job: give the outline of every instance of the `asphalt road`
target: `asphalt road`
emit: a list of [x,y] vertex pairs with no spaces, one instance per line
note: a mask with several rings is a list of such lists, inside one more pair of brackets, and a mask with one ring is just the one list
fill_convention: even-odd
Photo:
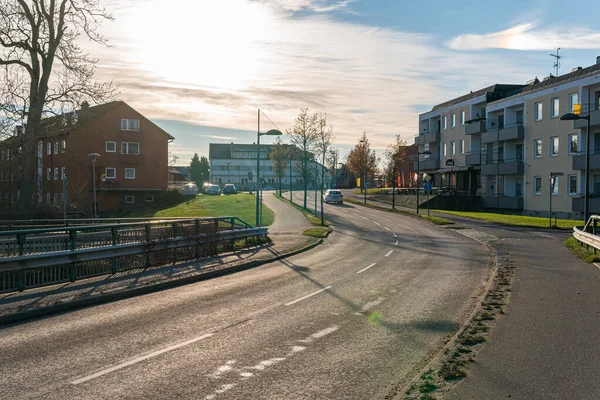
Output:
[[489,255],[484,247],[454,231],[429,225],[405,216],[345,205],[327,205],[325,210],[335,230],[326,243],[307,253],[240,273],[152,294],[3,328],[0,334],[0,398],[15,399],[56,399],[75,398],[98,399],[145,398],[222,399],[370,399],[383,397],[393,385],[412,376],[458,327],[467,314],[475,296],[489,272]]

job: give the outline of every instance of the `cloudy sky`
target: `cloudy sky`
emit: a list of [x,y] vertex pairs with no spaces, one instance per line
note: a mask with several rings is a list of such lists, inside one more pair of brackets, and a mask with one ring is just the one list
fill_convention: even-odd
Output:
[[[256,139],[256,114],[259,107],[281,131],[291,128],[300,108],[326,112],[336,137],[336,145],[344,156],[364,130],[380,155],[397,133],[411,144],[417,131],[418,115],[429,110],[435,104],[495,83],[521,83],[553,72],[553,59],[548,55],[559,47],[566,58],[562,60],[561,73],[592,64],[600,53],[599,13],[597,6],[584,13],[566,0],[540,0],[489,2],[431,0],[424,2],[391,0],[100,0],[114,16],[114,21],[104,23],[101,29],[113,46],[109,48],[89,45],[89,52],[100,59],[97,77],[120,84],[121,98],[175,136],[171,149],[185,165],[194,152],[208,156],[208,142],[253,143]],[[264,131],[273,127],[267,120],[263,122]]]

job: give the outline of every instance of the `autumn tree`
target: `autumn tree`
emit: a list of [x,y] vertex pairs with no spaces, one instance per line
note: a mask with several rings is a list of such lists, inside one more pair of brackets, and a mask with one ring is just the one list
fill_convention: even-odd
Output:
[[282,143],[282,139],[278,136],[271,148],[269,155],[269,157],[273,165],[275,175],[279,182],[279,194],[282,195],[282,179],[285,175],[288,166],[290,155],[289,147]]
[[395,141],[388,145],[388,147],[385,152],[386,162],[384,173],[386,182],[394,182],[393,187],[397,187],[397,179],[398,173],[406,159],[406,151],[407,141],[400,139],[400,135],[396,135]]
[[377,158],[374,150],[370,150],[370,144],[367,137],[366,130],[362,135],[360,140],[350,152],[347,158],[347,166],[350,171],[361,178],[361,193],[363,188],[366,188],[365,176],[373,175],[377,170]]
[[85,99],[99,104],[114,96],[115,88],[112,84],[102,84],[92,80],[97,60],[92,58],[78,46],[78,39],[82,34],[91,41],[106,45],[106,39],[98,33],[98,27],[103,20],[111,20],[112,16],[94,0],[0,0],[0,98],[0,119],[5,135],[12,136],[16,125],[24,126],[23,132],[19,136],[21,150],[19,154],[21,165],[19,210],[23,212],[31,209],[36,186],[37,162],[36,144],[38,135],[42,134],[40,124],[44,117],[76,109]]
[[303,108],[295,120],[294,127],[286,131],[292,145],[296,146],[299,150],[294,158],[297,170],[301,177],[303,182],[303,189],[304,193],[303,200],[303,207],[307,209],[307,196],[308,180],[313,176],[314,164],[314,153],[319,127],[319,117],[317,113],[311,114],[307,108]]
[[315,149],[318,157],[322,160],[322,164],[320,180],[321,208],[321,224],[324,224],[323,201],[323,188],[325,180],[326,170],[325,166],[327,157],[329,156],[329,152],[334,139],[333,130],[333,126],[327,126],[326,114],[319,114],[319,130],[317,131],[315,143]]

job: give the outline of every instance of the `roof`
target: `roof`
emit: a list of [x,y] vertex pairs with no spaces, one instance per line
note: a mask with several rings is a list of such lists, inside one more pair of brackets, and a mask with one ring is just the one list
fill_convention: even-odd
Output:
[[528,85],[510,84],[495,84],[476,91],[472,91],[468,94],[459,97],[434,106],[431,111],[435,111],[481,96],[486,94],[486,102],[490,102],[504,97],[509,94],[511,94],[527,86]]
[[[251,159],[256,159],[256,144],[245,144],[223,143],[209,143],[209,160],[220,159],[233,159],[232,154],[234,152],[247,152],[252,153]],[[261,144],[261,152],[265,152],[270,153],[274,145],[268,144]],[[287,144],[283,145],[292,149],[296,154],[301,151],[295,146]]]

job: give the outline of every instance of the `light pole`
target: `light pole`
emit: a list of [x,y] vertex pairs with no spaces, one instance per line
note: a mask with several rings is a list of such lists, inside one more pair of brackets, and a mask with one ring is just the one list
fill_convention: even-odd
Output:
[[427,150],[423,152],[417,152],[417,179],[416,192],[417,196],[416,213],[419,214],[419,206],[420,206],[419,202],[419,198],[420,182],[419,183],[420,177],[420,160],[419,156],[422,155],[431,155],[432,153],[431,151]]
[[241,165],[239,164],[237,165],[238,173],[238,178],[240,190],[241,190],[242,185],[241,178]]
[[334,188],[337,188],[337,181],[336,172],[338,156],[339,153],[337,149],[329,151],[333,160],[333,174],[332,181],[330,186]]
[[[591,122],[590,119],[590,111],[588,106],[588,116],[583,116],[573,113],[568,113],[561,116],[559,120],[568,121],[573,121],[581,119],[587,119],[586,142],[586,147],[585,154],[586,158],[585,177],[584,184],[585,182],[584,193],[584,225],[587,224],[589,212],[589,167],[590,131]],[[588,87],[588,104],[590,100],[590,90]]]
[[364,177],[363,175],[364,180],[363,184],[364,192],[364,203],[366,206],[367,200],[367,166],[368,162],[367,145],[367,140],[363,139],[362,139],[358,142],[363,144],[363,149],[365,161],[364,168]]
[[230,171],[229,166],[230,168],[230,162],[227,162],[227,167],[228,179],[228,183],[230,183]]
[[91,153],[87,155],[92,158],[93,174],[93,218],[98,218],[97,198],[96,187],[96,160],[100,155],[97,153]]
[[281,131],[274,129],[270,130],[265,133],[260,133],[260,108],[258,111],[258,118],[257,141],[257,160],[256,183],[256,227],[259,227],[261,222],[260,219],[260,200],[261,202],[260,193],[260,136],[267,135],[271,136],[274,135],[282,135]]

